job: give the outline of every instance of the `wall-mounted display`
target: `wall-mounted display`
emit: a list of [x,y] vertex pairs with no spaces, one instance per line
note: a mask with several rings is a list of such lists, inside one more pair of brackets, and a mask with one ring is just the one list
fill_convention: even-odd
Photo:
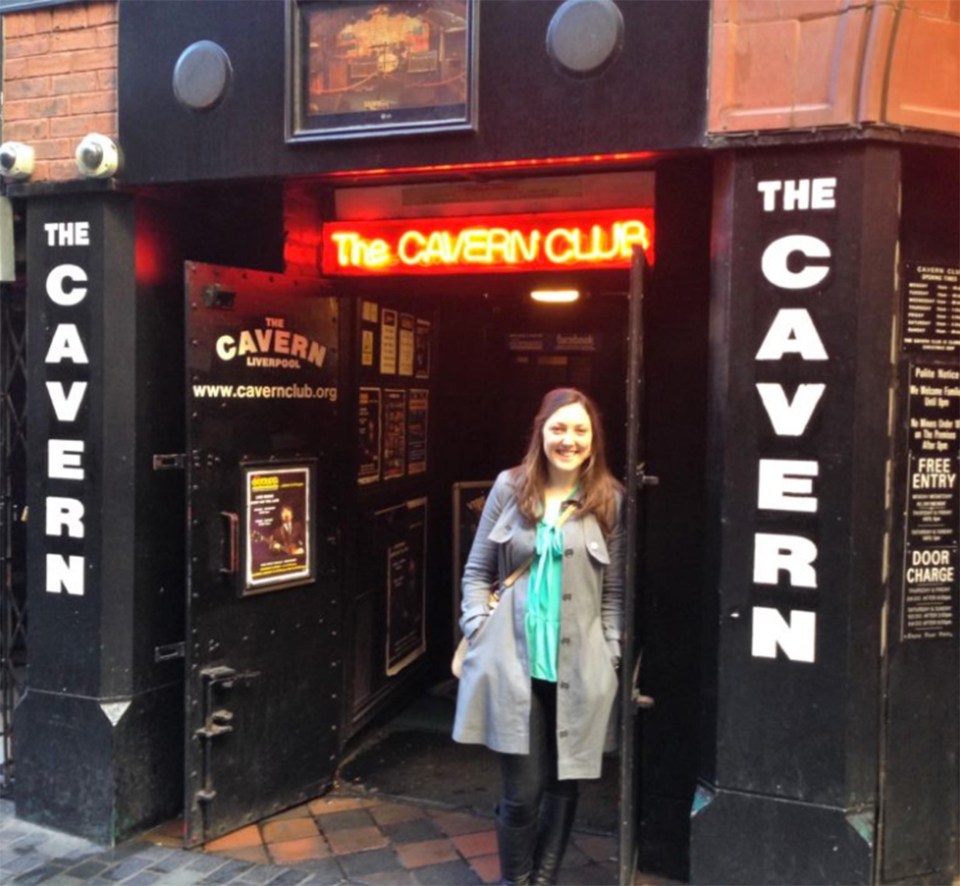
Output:
[[380,364],[379,368],[382,375],[394,375],[397,371],[397,348],[398,326],[398,314],[396,310],[390,309],[382,309],[381,318]]
[[386,663],[386,675],[394,676],[423,654],[426,648],[424,608],[425,602],[425,574],[427,498],[408,501],[392,511],[404,511],[404,519],[399,523],[404,535],[393,540],[386,549],[387,614]]
[[476,107],[476,0],[287,0],[287,140],[294,142],[474,128]]
[[245,595],[280,589],[314,581],[314,566],[312,550],[313,466],[308,464],[248,467],[243,468],[244,500],[245,579],[243,591]]

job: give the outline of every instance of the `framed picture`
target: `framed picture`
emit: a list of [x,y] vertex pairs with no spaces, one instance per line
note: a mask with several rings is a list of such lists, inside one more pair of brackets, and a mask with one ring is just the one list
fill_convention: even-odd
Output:
[[476,21],[478,0],[287,0],[287,142],[292,142],[473,129],[476,109]]

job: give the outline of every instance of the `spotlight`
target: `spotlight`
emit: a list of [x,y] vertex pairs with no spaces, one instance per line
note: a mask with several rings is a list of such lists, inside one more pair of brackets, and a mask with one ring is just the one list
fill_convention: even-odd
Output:
[[120,165],[120,153],[118,145],[109,137],[96,133],[89,133],[77,146],[75,156],[78,170],[86,177],[97,178],[106,178],[115,175]]
[[4,177],[19,180],[27,179],[31,176],[34,170],[35,153],[33,148],[20,142],[10,141],[0,144],[0,172]]

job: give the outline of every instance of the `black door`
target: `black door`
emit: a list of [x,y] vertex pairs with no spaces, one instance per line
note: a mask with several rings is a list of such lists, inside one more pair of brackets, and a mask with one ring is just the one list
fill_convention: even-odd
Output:
[[646,472],[644,456],[642,420],[645,394],[643,305],[646,264],[643,252],[637,249],[632,262],[629,296],[627,369],[626,378],[626,453],[624,518],[626,533],[625,596],[620,705],[619,883],[624,886],[634,883],[638,859],[637,827],[640,809],[638,710],[653,705],[653,699],[643,694],[640,688],[642,650],[639,646],[636,627],[640,611],[639,590],[642,586],[643,560],[640,494],[645,486],[656,485],[657,479]]
[[336,501],[339,371],[338,305],[321,281],[190,263],[186,264],[188,553],[186,792],[186,840],[192,846],[320,794],[331,781],[337,754],[342,655],[339,635]]

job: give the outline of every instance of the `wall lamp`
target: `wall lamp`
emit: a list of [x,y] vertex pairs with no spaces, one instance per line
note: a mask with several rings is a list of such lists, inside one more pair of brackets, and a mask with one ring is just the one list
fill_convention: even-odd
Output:
[[91,178],[107,178],[116,174],[119,168],[121,159],[119,146],[109,137],[96,133],[90,133],[83,138],[76,148],[75,157],[78,170],[83,176]]
[[35,159],[35,153],[33,148],[25,144],[14,141],[8,141],[0,145],[0,173],[3,177],[15,180],[23,180],[29,178],[34,173]]
[[531,298],[535,301],[543,303],[571,303],[577,301],[581,295],[578,289],[535,289],[530,292]]

